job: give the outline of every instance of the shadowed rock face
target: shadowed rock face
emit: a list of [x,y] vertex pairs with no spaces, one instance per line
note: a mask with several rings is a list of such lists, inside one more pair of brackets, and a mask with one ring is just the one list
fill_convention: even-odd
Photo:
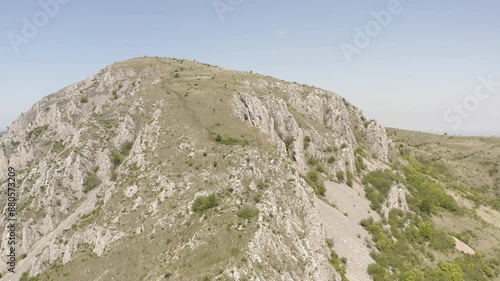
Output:
[[[360,111],[336,94],[319,89],[281,81],[272,78],[226,70],[213,66],[180,60],[144,57],[112,65],[86,80],[70,86],[43,99],[16,120],[4,134],[0,133],[0,171],[14,166],[18,172],[18,211],[17,254],[27,256],[16,265],[16,274],[5,274],[7,267],[2,262],[0,268],[8,280],[17,280],[23,272],[59,280],[159,280],[169,275],[174,280],[196,280],[209,276],[232,280],[341,280],[327,260],[330,254],[315,195],[303,177],[315,166],[322,164],[324,177],[356,172],[354,149],[362,148],[373,163],[387,162],[389,142],[383,127],[374,121],[366,121]],[[196,197],[216,194],[217,204],[201,212],[193,212]],[[244,207],[259,211],[250,217],[243,215]],[[2,253],[8,248],[5,229],[1,246]],[[2,171],[0,181],[7,180]]]

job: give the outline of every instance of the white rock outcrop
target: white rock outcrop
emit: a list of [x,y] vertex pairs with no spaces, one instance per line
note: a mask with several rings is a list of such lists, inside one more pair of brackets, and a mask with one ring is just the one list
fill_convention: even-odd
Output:
[[406,200],[406,188],[403,184],[399,183],[391,188],[387,196],[386,200],[382,205],[382,213],[384,214],[385,218],[388,218],[389,213],[391,209],[398,209],[403,211],[404,212],[408,212],[409,210]]

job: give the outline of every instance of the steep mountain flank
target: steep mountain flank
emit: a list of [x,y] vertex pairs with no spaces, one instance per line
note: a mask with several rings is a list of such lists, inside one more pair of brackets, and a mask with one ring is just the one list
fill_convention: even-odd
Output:
[[[42,279],[61,280],[159,280],[163,278],[190,280],[213,278],[276,280],[334,280],[340,278],[329,262],[330,256],[313,191],[305,179],[313,162],[326,162],[324,174],[354,172],[355,166],[354,150],[365,143],[374,158],[387,159],[388,145],[384,129],[375,122],[367,122],[358,110],[333,93],[257,75],[236,72],[188,61],[157,58],[141,58],[113,65],[104,69],[89,79],[68,87],[43,99],[13,123],[1,138],[0,170],[15,167],[18,179],[18,262],[15,275],[6,272],[5,263],[1,265],[6,280],[15,280],[24,272]],[[193,208],[211,196],[214,202],[201,208]],[[2,252],[8,248],[7,229],[2,238]]]

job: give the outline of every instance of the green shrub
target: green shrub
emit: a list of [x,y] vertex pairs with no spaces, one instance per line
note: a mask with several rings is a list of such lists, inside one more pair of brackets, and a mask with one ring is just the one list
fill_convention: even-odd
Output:
[[240,145],[244,146],[249,145],[249,142],[246,140],[240,140],[232,137],[224,138],[220,135],[217,135],[215,139],[216,142],[221,144],[228,145]]
[[311,170],[310,172],[309,170],[308,176],[307,174],[308,179],[314,182],[317,182],[319,179],[319,175],[317,171],[313,170]]
[[498,268],[499,262],[498,258],[493,260],[487,260],[479,255],[464,255],[453,262],[459,265],[463,273],[464,280],[473,280],[484,281],[495,280],[499,275],[500,271]]
[[98,168],[99,167],[95,167],[93,170],[88,173],[84,180],[84,185],[83,192],[86,193],[92,190],[96,187],[101,184],[102,181],[100,179],[97,174]]
[[371,209],[378,211],[381,207],[382,204],[384,200],[383,196],[378,191],[371,187],[366,185],[364,186],[365,194],[366,198],[370,201],[371,204],[370,205]]
[[118,175],[115,169],[113,167],[111,170],[110,180],[112,181],[116,181],[118,179]]
[[347,260],[344,258],[339,258],[339,257],[332,249],[331,254],[329,260],[330,263],[341,276],[342,280],[347,280],[345,274],[346,274],[346,270],[345,263]]
[[88,103],[88,97],[84,96],[83,95],[80,99],[80,102],[84,104]]
[[336,158],[334,156],[330,156],[327,160],[327,163],[332,164],[336,161]]
[[471,239],[471,238],[475,238],[475,236],[474,232],[470,230],[467,230],[459,233],[455,233],[454,236],[458,239],[462,241],[467,244],[469,244]]
[[42,135],[47,131],[49,127],[48,125],[43,125],[45,126],[40,126],[33,129],[29,132],[28,131],[27,138],[30,139],[36,139]]
[[20,279],[18,280],[21,281],[29,281],[29,273],[27,272],[23,272]]
[[259,213],[259,209],[255,207],[249,206],[246,205],[239,209],[238,213],[237,211],[237,216],[244,219],[250,219],[258,215]]
[[352,187],[353,185],[353,176],[352,172],[348,171],[347,170],[346,177],[346,182],[349,187]]
[[326,192],[326,189],[323,183],[317,183],[315,189],[315,193],[318,195],[324,196]]
[[434,249],[444,252],[445,251],[453,249],[455,245],[454,241],[450,236],[443,232],[439,232],[431,237],[429,245]]
[[369,264],[367,271],[369,275],[373,278],[374,281],[384,281],[389,280],[386,268],[383,267],[378,265],[379,264]]
[[58,154],[62,152],[64,150],[65,146],[63,141],[55,141],[52,145],[51,150],[53,153]]
[[337,150],[339,149],[335,146],[328,146],[325,150],[325,152],[329,152],[330,153],[339,151]]
[[325,167],[320,164],[317,164],[316,166],[316,170],[321,173],[326,174],[327,172],[325,168]]
[[309,136],[305,136],[304,139],[304,150],[307,150],[310,144],[311,140]]
[[403,170],[405,178],[404,182],[407,188],[409,189],[413,196],[408,202],[410,206],[425,214],[434,214],[442,208],[454,212],[459,210],[458,205],[454,199],[445,192],[444,188],[433,180],[431,175],[426,174],[430,169],[427,164],[422,164],[413,158],[407,157],[410,164],[404,167]]
[[357,156],[355,160],[355,162],[356,170],[359,174],[361,171],[366,169],[366,165],[365,165],[362,157],[361,156]]
[[442,280],[457,281],[465,281],[461,267],[458,264],[445,262],[441,262],[439,266],[441,272],[441,276],[445,279]]
[[343,171],[337,171],[336,176],[337,180],[339,183],[343,183],[345,180],[345,175]]
[[431,225],[424,221],[418,224],[419,235],[424,239],[426,240],[430,240],[434,235],[435,234],[435,230]]
[[325,241],[329,249],[333,248],[334,244],[333,240],[331,239],[326,239]]
[[112,162],[115,168],[119,166],[123,163],[124,159],[124,156],[118,151],[112,151],[111,158]]
[[393,230],[400,230],[405,228],[405,223],[409,222],[408,221],[408,220],[405,216],[405,212],[399,209],[391,209],[388,214],[388,223],[391,227],[391,232],[396,232]]
[[307,159],[307,164],[313,166],[318,164],[318,159],[313,156],[309,156]]
[[366,159],[366,154],[364,149],[363,147],[359,147],[354,150],[354,154],[361,157],[365,157]]
[[288,153],[291,151],[292,145],[294,141],[293,137],[286,137],[284,141],[285,147]]
[[120,153],[123,155],[128,155],[130,152],[133,146],[134,142],[132,141],[125,141],[127,142],[123,143],[120,149]]
[[195,200],[192,206],[192,211],[198,213],[200,213],[204,211],[215,207],[218,206],[218,200],[216,194],[212,194],[208,196],[198,196]]
[[319,175],[317,170],[310,170],[307,175],[305,179],[308,184],[315,192],[315,194],[324,196],[326,192],[326,189],[322,180]]
[[397,178],[390,170],[387,169],[383,171],[381,170],[374,171],[369,173],[364,177],[362,182],[365,186],[370,185],[372,186],[379,191],[382,195],[384,197],[387,195]]

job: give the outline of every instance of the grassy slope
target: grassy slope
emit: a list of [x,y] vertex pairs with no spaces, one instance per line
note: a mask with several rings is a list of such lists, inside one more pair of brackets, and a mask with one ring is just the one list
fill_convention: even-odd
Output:
[[[411,280],[441,280],[457,273],[455,280],[488,280],[499,275],[500,237],[500,217],[498,199],[500,191],[497,167],[500,159],[500,139],[494,138],[440,136],[396,129],[388,129],[388,134],[395,144],[395,150],[392,151],[391,166],[396,175],[396,180],[404,183],[411,193],[406,197],[411,210],[416,215],[405,215],[398,219],[376,224],[369,222],[365,222],[366,227],[374,236],[376,243],[375,259],[379,264],[371,268],[371,274],[375,280],[392,280],[396,277]],[[452,236],[456,236],[464,241],[477,251],[475,256],[467,256],[451,248],[446,241]],[[381,181],[366,180],[377,185],[380,191],[387,187]],[[386,236],[397,238],[398,243],[391,243]],[[398,268],[394,275],[387,270],[391,267]],[[381,228],[386,223],[392,226],[390,230]],[[401,264],[399,260],[407,260],[409,264]],[[440,237],[448,237],[444,240],[435,240]],[[404,220],[411,227],[403,226]],[[393,219],[402,216],[394,214]],[[381,179],[380,174],[373,179]],[[423,271],[423,276],[417,273]]]
[[403,130],[395,129],[388,129],[388,134],[398,147],[401,143],[413,151],[419,153],[423,159],[438,163],[446,167],[450,179],[459,183],[476,192],[483,195],[493,203],[497,202],[500,211],[500,173],[499,169],[500,161],[500,138],[486,137],[464,137],[436,135]]
[[500,138],[486,137],[469,137],[443,136],[396,129],[388,129],[388,133],[395,143],[396,147],[411,151],[420,161],[439,168],[442,173],[438,178],[447,191],[462,207],[467,215],[460,216],[449,212],[442,212],[439,217],[435,217],[434,221],[441,227],[450,232],[463,234],[465,239],[476,249],[489,255],[494,256],[500,254],[500,236],[498,232],[500,228],[500,175],[498,168],[500,161]]

